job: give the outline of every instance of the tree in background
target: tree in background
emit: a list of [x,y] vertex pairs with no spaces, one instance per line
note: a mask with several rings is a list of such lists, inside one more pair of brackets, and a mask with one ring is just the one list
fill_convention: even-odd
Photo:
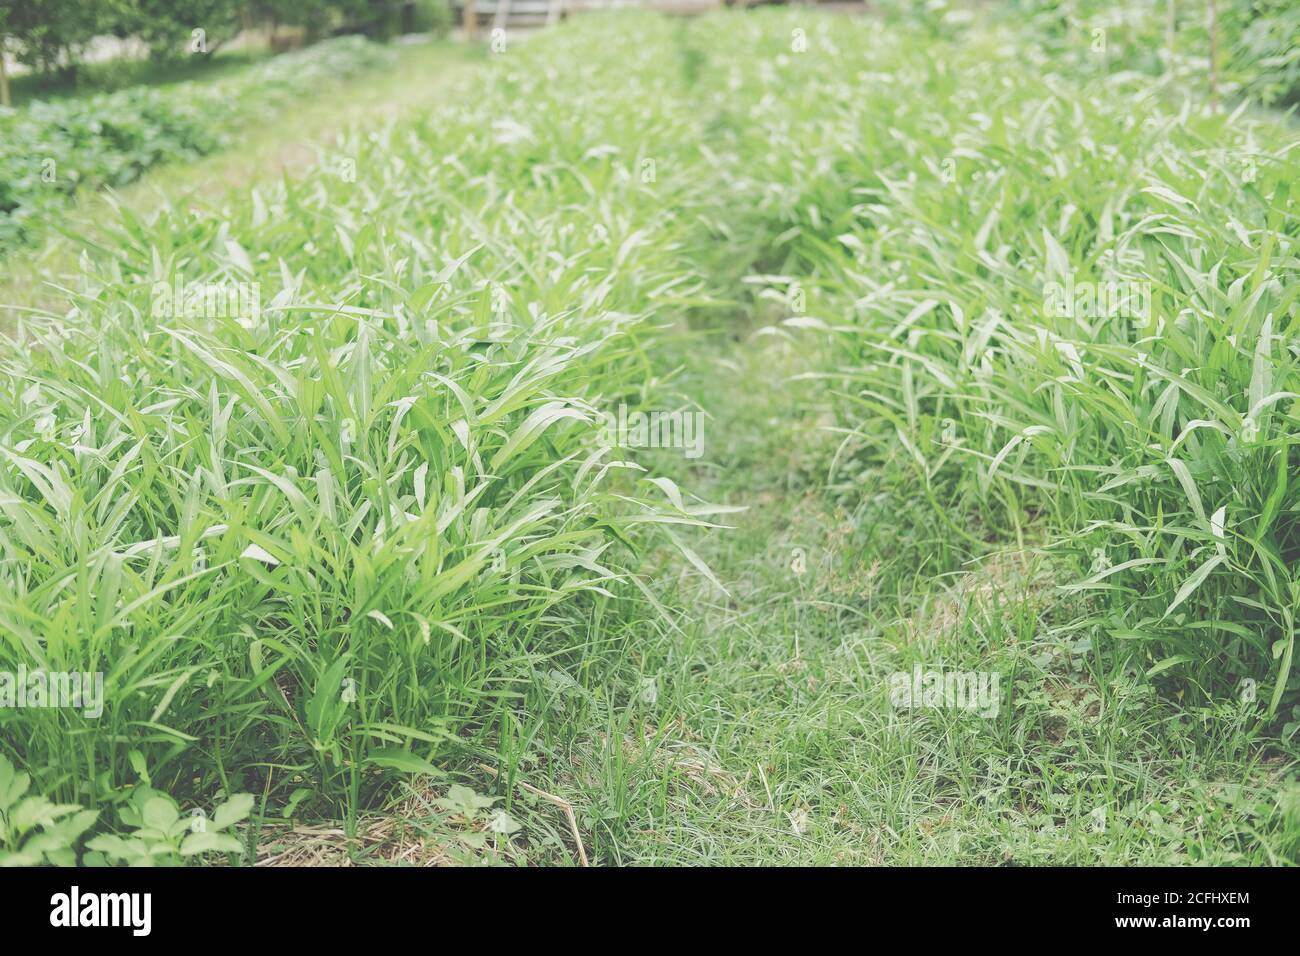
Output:
[[1264,103],[1283,107],[1300,101],[1300,4],[1294,0],[1239,0],[1235,7],[1245,8],[1237,29],[1228,33],[1236,39],[1232,42],[1230,68],[1248,94]]
[[75,74],[82,47],[97,35],[112,32],[131,0],[42,0],[38,3],[28,0],[0,0],[0,46],[12,53],[19,61],[42,73],[60,72],[70,76]]
[[152,56],[159,59],[175,58],[191,53],[211,53],[238,34],[244,25],[244,15],[249,5],[245,0],[186,0],[182,4],[172,0],[126,0],[125,9],[114,30],[120,36],[137,36],[148,45]]
[[309,43],[331,34],[342,20],[337,0],[255,0],[249,6],[249,14],[253,22],[263,23],[268,26],[272,48],[278,48],[278,31],[281,26],[303,29],[303,39]]
[[10,14],[9,7],[0,1],[0,107],[7,107],[11,105],[11,99],[7,67],[7,52],[9,33],[7,26],[7,19]]
[[349,32],[359,32],[376,39],[385,40],[403,33],[426,32],[442,35],[449,30],[453,19],[449,0],[336,0],[332,5],[340,11],[343,19],[343,29]]

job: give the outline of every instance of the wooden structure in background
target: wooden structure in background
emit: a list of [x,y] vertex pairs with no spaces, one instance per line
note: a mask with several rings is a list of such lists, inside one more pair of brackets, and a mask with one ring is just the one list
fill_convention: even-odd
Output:
[[[645,8],[673,14],[688,14],[701,13],[728,5],[724,0],[458,0],[461,8],[461,19],[466,37],[472,38],[478,36],[483,28],[498,29],[532,28],[553,25],[572,14],[591,10],[625,8]],[[734,4],[749,5],[760,0],[732,0]]]

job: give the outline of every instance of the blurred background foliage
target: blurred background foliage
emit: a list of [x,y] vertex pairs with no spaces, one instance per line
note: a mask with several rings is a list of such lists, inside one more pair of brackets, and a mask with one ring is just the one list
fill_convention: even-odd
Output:
[[1152,74],[1198,63],[1208,77],[1211,52],[1211,23],[1215,33],[1216,86],[1226,95],[1243,95],[1266,105],[1285,107],[1300,102],[1300,4],[1293,0],[998,0],[983,2],[956,0],[873,0],[872,7],[889,19],[923,27],[951,39],[981,15],[1001,19],[1029,28],[1028,32],[1061,43],[1054,55],[1078,49],[1080,36],[1089,38],[1112,70],[1132,70]]
[[381,40],[400,34],[426,32],[445,35],[451,24],[451,11],[447,0],[184,0],[40,0],[0,0],[0,47],[13,59],[45,78],[47,86],[82,80],[91,41],[102,37],[133,38],[143,45],[153,62],[182,59],[197,53],[211,55],[245,31],[261,30],[269,35],[271,47],[279,49],[342,34],[362,34]]

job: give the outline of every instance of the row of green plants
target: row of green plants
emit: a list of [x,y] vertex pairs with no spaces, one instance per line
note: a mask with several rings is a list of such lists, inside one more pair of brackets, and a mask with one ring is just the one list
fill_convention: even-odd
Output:
[[[790,325],[823,330],[832,344],[826,375],[839,397],[845,436],[837,466],[849,474],[865,465],[911,475],[916,491],[971,557],[997,549],[1040,550],[1056,559],[1059,584],[1110,674],[1137,667],[1189,702],[1254,694],[1267,714],[1287,714],[1300,686],[1293,660],[1300,595],[1300,348],[1297,344],[1297,136],[1286,123],[1212,107],[1203,88],[1191,90],[1174,75],[1116,72],[1093,57],[1086,34],[1071,52],[1035,27],[975,26],[939,43],[905,42],[866,23],[815,21],[790,13],[785,19],[716,23],[693,40],[714,65],[701,86],[718,89],[716,115],[744,139],[736,175],[754,201],[750,234],[767,237],[759,260],[782,297],[797,287],[808,311]],[[791,54],[790,33],[806,31],[804,54]],[[736,95],[777,86],[786,96]]]
[[[436,113],[347,140],[311,173],[200,207],[166,206],[146,222],[124,213],[83,256],[81,282],[51,314],[19,314],[0,371],[0,671],[103,672],[104,712],[96,719],[72,708],[0,709],[0,746],[52,806],[100,811],[87,850],[122,853],[138,821],[168,860],[182,821],[160,793],[188,812],[254,792],[266,813],[354,820],[408,774],[436,775],[448,751],[515,724],[521,688],[588,652],[604,621],[641,613],[657,598],[637,584],[639,557],[648,548],[685,546],[681,533],[711,516],[672,482],[653,479],[605,440],[603,412],[656,399],[649,353],[669,313],[700,294],[689,268],[695,225],[673,211],[711,201],[688,160],[702,135],[675,74],[659,80],[658,43],[632,44],[619,26],[594,27],[523,46],[476,77],[473,96],[456,97]],[[23,841],[63,827],[90,827],[89,818],[71,808]],[[640,79],[621,92],[603,81],[628,69]],[[678,176],[645,175],[647,156]],[[673,28],[645,20],[659,39]]]
[[137,87],[91,97],[38,102],[19,110],[0,110],[0,253],[44,234],[52,220],[79,190],[120,186],[134,181],[145,171],[160,164],[194,159],[231,144],[243,124],[265,122],[297,100],[359,73],[391,62],[392,52],[358,37],[345,37],[271,59],[231,79],[209,84],[182,84],[170,87]]

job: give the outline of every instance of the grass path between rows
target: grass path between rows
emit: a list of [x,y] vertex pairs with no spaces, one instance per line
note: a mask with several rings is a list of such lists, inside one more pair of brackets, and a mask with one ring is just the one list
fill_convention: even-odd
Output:
[[[641,864],[1110,864],[1202,861],[1279,863],[1295,852],[1287,834],[1266,832],[1291,759],[1259,749],[1230,714],[1199,720],[1134,688],[1102,691],[1057,599],[1047,561],[1030,551],[984,555],[977,561],[952,561],[950,539],[913,487],[890,484],[882,474],[843,475],[835,464],[839,443],[819,380],[815,341],[758,333],[767,320],[724,327],[690,358],[685,389],[710,416],[702,467],[665,454],[655,463],[706,500],[745,507],[729,531],[712,531],[698,549],[731,594],[721,596],[674,556],[660,575],[666,589],[675,580],[684,614],[682,632],[659,631],[638,642],[640,686],[655,687],[653,707],[640,699],[591,737],[575,726],[565,749],[575,769],[555,782],[573,801],[587,806],[606,861]],[[914,665],[1001,672],[1007,702],[993,719],[943,710],[897,711],[890,706],[887,677]]]

